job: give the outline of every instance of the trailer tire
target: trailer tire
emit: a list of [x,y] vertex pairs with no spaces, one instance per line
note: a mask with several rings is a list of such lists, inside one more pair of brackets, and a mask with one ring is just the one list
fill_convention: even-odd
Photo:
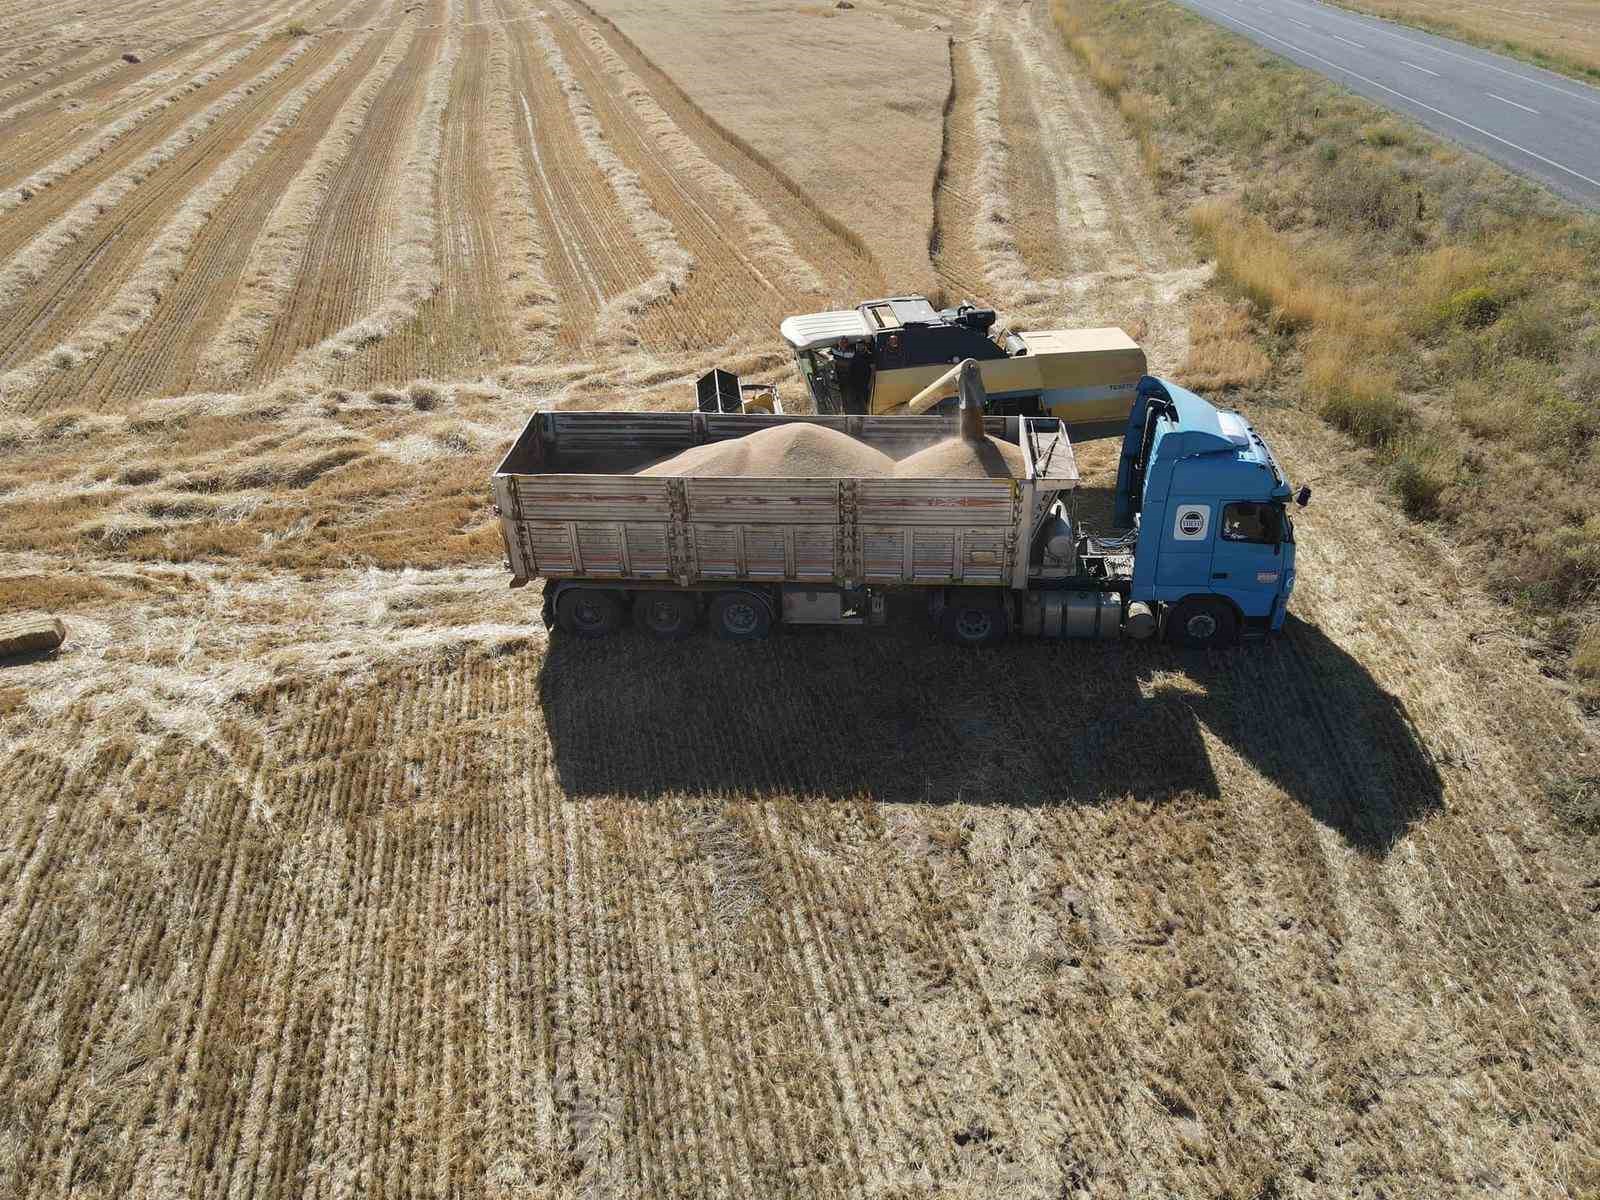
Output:
[[1230,645],[1236,640],[1238,632],[1238,619],[1232,606],[1223,600],[1209,597],[1194,597],[1180,602],[1172,611],[1167,620],[1167,638],[1188,648],[1203,649],[1218,648]]
[[947,603],[940,617],[941,632],[946,639],[956,645],[970,647],[986,646],[1005,638],[1010,625],[1003,609],[984,605],[953,603]]
[[710,606],[709,622],[713,633],[720,639],[731,641],[758,641],[767,637],[771,629],[772,613],[767,603],[759,595],[744,591],[725,591],[717,595]]
[[664,640],[679,640],[689,635],[695,627],[700,612],[697,597],[691,592],[660,590],[641,590],[634,594],[633,615],[636,626],[653,637]]
[[559,627],[572,635],[587,638],[601,638],[615,633],[621,626],[624,616],[622,599],[614,591],[577,587],[563,591],[557,599],[556,614]]

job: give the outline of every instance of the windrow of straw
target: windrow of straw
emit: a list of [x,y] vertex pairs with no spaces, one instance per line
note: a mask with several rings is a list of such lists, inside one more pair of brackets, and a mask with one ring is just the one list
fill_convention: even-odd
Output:
[[796,291],[823,292],[825,284],[766,209],[733,175],[711,160],[695,142],[685,135],[648,89],[596,27],[582,20],[569,5],[558,3],[554,6],[574,21],[584,41],[656,141],[673,168],[701,186],[730,211],[742,225],[758,258],[772,273]]
[[428,81],[412,147],[393,189],[393,205],[400,209],[399,227],[390,252],[388,292],[375,309],[296,357],[295,367],[303,371],[322,369],[392,335],[416,315],[421,305],[434,296],[442,282],[436,245],[439,177],[444,124],[462,41],[456,6],[450,4],[445,18],[448,34]]
[[372,34],[362,33],[309,80],[291,92],[259,130],[213,170],[203,183],[185,200],[108,305],[62,345],[0,376],[0,403],[11,402],[37,385],[53,369],[74,368],[138,331],[149,320],[161,298],[183,270],[196,238],[221,204],[282,134],[291,128],[314,97],[346,69]]
[[[410,35],[397,35],[344,104],[308,159],[278,201],[251,250],[242,281],[225,321],[202,356],[202,366],[224,383],[236,383],[247,371],[297,282],[307,248],[339,172],[357,144],[375,100],[403,60],[410,43]],[[408,16],[404,25],[411,26],[414,19]]]
[[534,23],[534,31],[547,62],[562,91],[586,154],[607,180],[634,233],[654,266],[654,273],[638,285],[604,302],[596,325],[601,338],[626,338],[631,320],[649,306],[668,299],[682,288],[695,264],[691,255],[682,247],[669,220],[657,210],[635,172],[626,166],[611,146],[587,96],[557,44],[546,21],[542,17]]

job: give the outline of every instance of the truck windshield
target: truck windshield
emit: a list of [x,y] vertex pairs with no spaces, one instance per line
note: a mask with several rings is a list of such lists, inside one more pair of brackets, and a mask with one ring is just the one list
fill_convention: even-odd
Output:
[[1282,509],[1276,504],[1261,502],[1236,502],[1223,506],[1222,535],[1225,540],[1255,543],[1276,544],[1284,540],[1283,534],[1285,521]]

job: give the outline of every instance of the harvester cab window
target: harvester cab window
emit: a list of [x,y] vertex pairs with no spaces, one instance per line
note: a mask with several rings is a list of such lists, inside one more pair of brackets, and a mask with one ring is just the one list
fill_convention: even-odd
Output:
[[906,366],[904,338],[900,331],[892,331],[878,334],[877,343],[876,366],[882,370],[894,370]]
[[1275,504],[1259,502],[1234,502],[1223,508],[1222,538],[1233,541],[1276,545],[1283,540],[1284,517],[1280,508]]

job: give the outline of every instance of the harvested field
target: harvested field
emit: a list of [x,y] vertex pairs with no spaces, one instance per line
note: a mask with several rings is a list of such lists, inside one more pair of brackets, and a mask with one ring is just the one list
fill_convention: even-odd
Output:
[[[1231,385],[1271,369],[1147,177],[1146,153],[1033,3],[647,4],[624,0],[220,0],[73,8],[0,1],[0,635],[34,613],[60,613],[72,635],[59,649],[0,661],[0,1196],[722,1197],[1589,1196],[1600,1190],[1600,905],[1594,732],[1482,588],[1495,572],[1389,505],[1361,447],[1286,405],[1250,413],[1316,500],[1296,521],[1300,582],[1283,638],[1211,657],[1138,644],[1010,643],[980,655],[945,646],[924,629],[790,632],[759,645],[547,638],[533,590],[509,590],[486,479],[531,411],[553,407],[684,408],[711,364],[801,394],[774,328],[782,315],[921,287],[997,302],[1017,324],[1128,327],[1161,373]],[[794,427],[690,451],[696,471],[819,473],[1016,473],[1015,448],[940,444],[900,461]],[[1117,447],[1078,446],[1083,519],[1103,522]]]

